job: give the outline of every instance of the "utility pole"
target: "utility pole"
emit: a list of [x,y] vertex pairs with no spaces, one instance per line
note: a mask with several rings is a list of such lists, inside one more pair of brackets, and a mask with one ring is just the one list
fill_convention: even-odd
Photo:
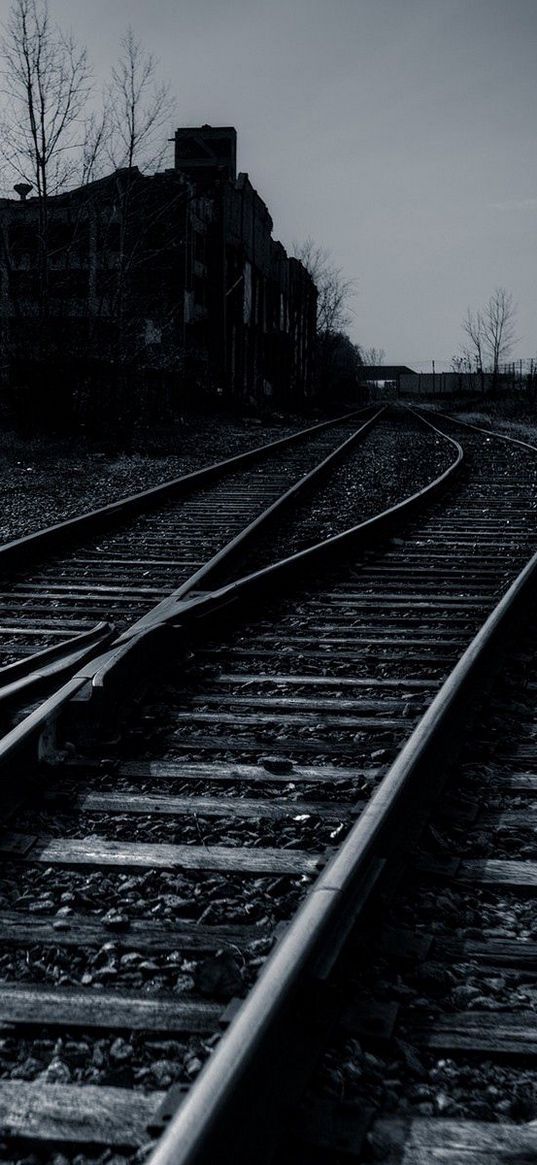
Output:
[[436,391],[435,370],[435,362],[436,361],[432,360],[432,391],[434,396]]

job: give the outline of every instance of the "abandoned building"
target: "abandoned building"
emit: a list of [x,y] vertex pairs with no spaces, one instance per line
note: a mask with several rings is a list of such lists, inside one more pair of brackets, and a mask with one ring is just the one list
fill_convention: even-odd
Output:
[[308,273],[272,236],[271,214],[245,174],[236,174],[236,130],[232,127],[178,128],[175,133],[175,167],[149,176],[132,167],[47,199],[45,205],[25,186],[18,186],[19,199],[0,199],[0,333],[3,381],[43,383],[45,365],[53,377],[69,386],[83,378],[90,384],[102,379],[151,383],[157,392],[207,391],[223,398],[270,400],[280,404],[296,404],[313,393],[317,291]]

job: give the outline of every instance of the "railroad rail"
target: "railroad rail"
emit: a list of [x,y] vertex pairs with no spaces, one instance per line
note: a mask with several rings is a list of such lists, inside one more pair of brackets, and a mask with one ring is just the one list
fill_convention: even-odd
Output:
[[[0,842],[3,947],[0,1019],[17,1038],[6,1050],[21,1068],[18,1080],[0,1080],[0,1110],[7,1135],[51,1145],[137,1149],[149,1132],[162,1135],[152,1159],[156,1163],[268,1160],[280,1117],[308,1064],[296,1064],[291,1021],[299,1000],[306,1062],[319,1034],[311,1035],[311,1007],[386,863],[406,796],[410,797],[446,721],[469,695],[452,676],[478,674],[482,642],[467,647],[477,631],[489,649],[533,583],[534,560],[498,607],[497,602],[535,544],[535,459],[530,450],[522,467],[505,442],[491,449],[481,436],[466,438],[465,452],[450,436],[454,464],[429,487],[360,526],[206,594],[189,585],[123,635],[101,661],[93,662],[3,739],[5,769],[64,711],[90,712],[97,690],[105,699],[136,663],[139,644],[155,634],[179,664],[145,704],[143,730],[134,716],[120,745],[76,755],[77,717],[59,721],[71,745],[39,771],[25,753],[34,795],[19,806]],[[406,775],[420,741],[429,749]]]
[[[354,1096],[344,1136],[356,1137],[357,1160],[379,1159],[410,1165],[438,1158],[455,1165],[471,1162],[531,1162],[537,1159],[536,1112],[537,1035],[534,1006],[536,970],[535,897],[537,893],[536,826],[537,759],[534,695],[537,688],[537,643],[532,617],[537,577],[537,558],[535,554],[475,637],[389,774],[386,800],[399,797],[398,828],[407,821],[416,846],[401,852],[396,887],[393,874],[382,904],[372,896],[366,919],[353,937],[353,1001],[358,1015],[376,1015],[377,1035],[361,1023],[361,1047],[351,1071],[371,1052],[378,1082],[389,1063],[392,1083],[405,1065],[402,1086],[375,1087],[370,1076]],[[435,767],[440,752],[447,753],[450,763]],[[300,1149],[291,1158],[298,1162],[309,1159]]]
[[68,674],[76,666],[86,637],[88,649],[93,643],[97,629],[102,649],[112,636],[112,626],[116,633],[143,616],[160,599],[174,592],[182,579],[192,585],[211,578],[222,562],[230,563],[260,528],[266,526],[295,499],[308,491],[363,438],[384,411],[368,409],[315,426],[59,524],[0,547],[0,570],[3,576],[0,594],[0,701],[16,697],[15,681],[28,688],[37,669],[42,673],[39,682],[42,687],[47,674],[56,677],[62,669]]

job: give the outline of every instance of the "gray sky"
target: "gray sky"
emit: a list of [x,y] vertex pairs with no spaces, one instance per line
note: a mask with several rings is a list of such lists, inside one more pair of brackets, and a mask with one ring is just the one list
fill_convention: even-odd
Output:
[[459,324],[467,306],[480,306],[498,284],[510,289],[519,305],[517,357],[537,352],[537,207],[536,94],[537,0],[50,0],[51,12],[86,44],[101,73],[113,62],[121,34],[128,23],[156,56],[177,94],[177,124],[235,124],[239,135],[239,162],[269,206],[278,236],[286,246],[309,235],[330,249],[335,261],[358,283],[351,336],[360,343],[384,347],[389,362],[447,361],[463,339]]

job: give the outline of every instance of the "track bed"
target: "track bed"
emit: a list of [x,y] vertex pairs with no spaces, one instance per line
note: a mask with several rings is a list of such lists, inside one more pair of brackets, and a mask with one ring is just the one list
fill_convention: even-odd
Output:
[[9,1027],[0,1062],[0,1100],[13,1141],[28,1134],[28,1116],[14,1118],[13,1081],[23,1080],[22,1102],[35,1113],[32,1131],[45,1157],[50,1143],[69,1156],[113,1145],[135,1155],[150,1133],[163,1129],[162,1094],[173,1083],[189,1086],[210,1059],[240,1000],[257,982],[260,969],[338,846],[353,827],[445,677],[534,548],[537,458],[478,435],[465,435],[465,469],[447,496],[403,524],[396,537],[326,567],[278,599],[234,614],[234,627],[222,623],[178,641],[178,657],[125,722],[119,743],[72,742],[60,760],[36,771],[32,797],[21,804],[0,841],[0,908],[3,912],[0,1018]]

